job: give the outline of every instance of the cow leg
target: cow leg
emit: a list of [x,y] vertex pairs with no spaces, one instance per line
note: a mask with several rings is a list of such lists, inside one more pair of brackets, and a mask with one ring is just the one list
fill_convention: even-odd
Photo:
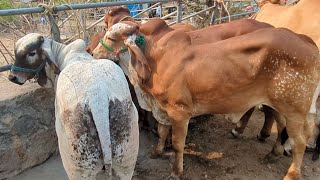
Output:
[[308,121],[309,123],[313,123],[314,124],[312,134],[310,139],[308,140],[307,149],[311,149],[311,150],[315,148],[316,144],[316,141],[319,134],[319,131],[320,123],[316,114],[310,113],[309,113],[308,117]]
[[299,179],[300,177],[301,164],[302,164],[303,157],[306,147],[306,140],[310,137],[311,133],[310,126],[307,120],[307,119],[300,115],[301,116],[297,115],[289,117],[288,117],[286,125],[287,127],[287,131],[289,136],[292,141],[291,145],[292,145],[293,158],[293,162],[290,167],[288,171],[286,176],[283,178],[286,180],[292,180]]
[[265,115],[265,119],[263,127],[260,132],[257,136],[258,140],[264,142],[266,138],[268,138],[270,136],[272,127],[274,121],[273,112],[272,114],[273,109],[267,106],[263,105],[263,111]]
[[285,130],[285,120],[283,116],[282,116],[276,111],[271,108],[270,107],[270,111],[272,115],[275,119],[277,123],[277,127],[278,133],[277,139],[273,147],[271,152],[268,154],[267,155],[264,159],[265,162],[274,162],[276,161],[278,157],[282,155],[284,151],[283,144],[284,143],[283,141]]
[[180,178],[183,174],[183,155],[185,143],[186,138],[188,129],[188,121],[182,121],[175,123],[172,127],[172,143],[175,154],[175,159],[173,167],[173,171],[170,177],[170,178],[175,179],[180,179]]
[[316,143],[316,146],[313,152],[312,159],[314,161],[315,161],[319,158],[320,152],[320,135],[318,135]]
[[154,150],[151,155],[151,158],[157,158],[162,155],[165,145],[165,144],[167,137],[168,134],[170,129],[170,126],[161,124],[162,123],[158,123],[158,131],[159,139],[157,144]]
[[235,138],[236,138],[241,134],[244,132],[245,127],[246,127],[249,120],[254,110],[254,107],[250,109],[244,114],[236,125],[236,128],[231,131],[232,136]]

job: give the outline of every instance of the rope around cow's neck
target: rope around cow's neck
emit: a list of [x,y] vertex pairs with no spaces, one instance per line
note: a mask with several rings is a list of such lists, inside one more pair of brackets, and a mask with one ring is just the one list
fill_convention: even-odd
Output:
[[[109,46],[104,43],[103,39],[100,39],[100,42],[103,47],[110,52],[111,52],[118,56],[121,53],[123,53],[127,51],[128,49],[129,48],[125,48],[121,47],[120,49],[116,50],[113,48]],[[143,47],[145,44],[145,37],[143,35],[137,36],[136,40],[135,41],[135,42],[139,47]]]

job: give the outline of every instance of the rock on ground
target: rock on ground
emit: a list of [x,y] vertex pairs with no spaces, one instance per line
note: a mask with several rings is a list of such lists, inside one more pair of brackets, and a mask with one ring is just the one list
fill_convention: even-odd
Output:
[[50,157],[57,149],[57,139],[54,124],[54,91],[51,89],[45,89],[33,83],[29,83],[22,86],[16,85],[12,83],[0,83],[1,88],[0,97],[0,179],[2,179],[16,175],[26,169],[42,163]]

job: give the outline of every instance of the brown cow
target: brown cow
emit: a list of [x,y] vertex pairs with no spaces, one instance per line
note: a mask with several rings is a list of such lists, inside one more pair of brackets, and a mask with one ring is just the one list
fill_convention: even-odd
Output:
[[[266,23],[257,22],[257,21],[249,19],[240,20],[229,22],[231,23],[221,25],[221,24],[208,27],[208,28],[187,32],[187,33],[191,38],[192,44],[196,44],[198,45],[216,42],[222,40],[248,33],[262,28],[273,27]],[[265,110],[266,119],[272,119],[272,120],[266,120],[264,125],[258,137],[260,137],[260,140],[264,140],[265,138],[270,136],[270,131],[266,128],[272,127],[268,124],[273,123],[273,117],[269,112],[270,111],[266,105]],[[254,108],[251,108],[248,112],[243,115],[240,121],[244,122],[248,122],[248,120],[253,112]],[[231,132],[235,137],[240,134],[244,131],[245,126],[241,126],[237,125],[237,128]],[[207,36],[205,35],[209,33],[213,35]],[[183,28],[178,29],[183,31]],[[102,53],[107,51],[103,51],[99,53]],[[237,119],[235,120],[239,120],[238,116]],[[107,55],[102,55],[105,57]]]
[[[109,29],[104,38],[104,44],[115,49],[128,47],[130,54],[124,52],[116,56],[110,52],[108,58],[119,61],[121,67],[129,77],[130,81],[136,88],[140,88],[141,96],[153,113],[155,117],[161,124],[160,138],[154,153],[160,155],[163,151],[164,141],[171,124],[172,127],[173,146],[175,153],[175,160],[173,168],[172,178],[179,179],[183,172],[183,153],[188,123],[191,117],[203,114],[215,113],[219,114],[234,113],[242,113],[259,104],[265,104],[272,108],[272,113],[278,123],[279,133],[286,126],[289,136],[295,144],[293,154],[293,162],[286,175],[285,179],[299,179],[302,160],[306,144],[306,140],[311,134],[307,119],[308,113],[315,114],[315,100],[319,92],[318,86],[320,77],[319,70],[320,66],[319,51],[310,38],[302,35],[298,35],[286,29],[264,28],[247,34],[208,44],[200,45],[191,44],[190,36],[182,31],[174,30],[168,26],[163,20],[155,19],[139,27],[131,22],[117,23]],[[278,139],[270,155],[282,155],[283,150]],[[98,53],[93,56],[100,58]]]
[[[115,7],[110,7],[106,14],[105,15],[105,29],[107,29],[113,25],[124,20],[129,21],[135,22],[135,23],[139,24],[138,22],[134,20],[135,19],[130,16],[130,12],[128,8],[120,6],[113,6]],[[151,112],[149,112],[141,108],[138,103],[138,100],[133,89],[133,88],[129,82],[130,89],[132,96],[134,102],[138,110],[139,114],[139,118],[143,124],[142,123],[142,128],[147,128],[150,130],[154,130],[151,124],[155,122]],[[91,40],[89,45],[87,46],[86,51],[91,54],[92,54],[93,50],[96,48],[99,43],[100,39],[102,39],[105,34],[105,32],[101,32],[99,33],[94,35],[90,38]],[[186,32],[190,31],[195,30],[197,29],[193,26],[188,24],[181,23],[180,23],[173,25],[172,28],[181,30]]]
[[[261,9],[254,18],[259,21],[268,23],[276,27],[284,27],[289,29],[297,33],[305,34],[310,37],[314,40],[318,47],[320,47],[320,35],[319,31],[320,27],[320,23],[316,20],[320,18],[320,12],[318,8],[320,5],[320,0],[300,0],[299,3],[293,6],[283,6],[279,5],[279,0],[264,0],[260,3]],[[263,134],[270,134],[271,128],[273,123],[273,119],[267,112],[266,115],[265,125],[263,129],[266,133],[260,133],[260,137],[263,138]],[[318,118],[315,122],[316,125],[312,137],[309,142],[310,146],[314,146],[316,136],[320,139],[319,131],[320,127],[320,121]],[[239,133],[241,134],[244,130],[249,118],[242,118],[237,125],[236,129],[232,132],[235,134]],[[317,151],[314,157],[316,157],[319,153]],[[269,110],[264,108],[264,111],[269,111]],[[247,114],[248,117],[252,114]],[[320,144],[316,145],[319,146]]]

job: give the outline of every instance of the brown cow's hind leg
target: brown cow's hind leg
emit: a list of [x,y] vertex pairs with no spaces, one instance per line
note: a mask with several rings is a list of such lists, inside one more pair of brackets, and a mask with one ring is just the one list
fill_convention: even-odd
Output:
[[245,127],[246,127],[249,120],[254,110],[254,107],[250,109],[244,114],[236,125],[236,128],[234,129],[230,132],[234,138],[236,138],[241,134],[244,132]]
[[151,155],[151,158],[157,158],[162,155],[164,147],[165,147],[165,144],[167,137],[168,134],[170,129],[170,126],[161,124],[162,123],[158,123],[158,131],[159,139],[157,144],[154,150]]
[[260,132],[257,136],[257,139],[260,141],[264,142],[266,138],[268,138],[270,136],[272,127],[274,120],[273,113],[273,109],[267,106],[263,105],[263,110],[265,117],[265,119],[263,127]]
[[302,164],[303,157],[306,147],[306,140],[309,136],[310,138],[311,133],[309,125],[307,121],[307,118],[300,115],[296,115],[294,116],[288,117],[286,127],[287,127],[287,131],[290,139],[292,139],[293,145],[292,143],[293,161],[288,171],[286,176],[283,178],[286,180],[295,180],[300,179],[301,164]]
[[264,158],[264,162],[269,163],[274,163],[276,160],[277,162],[278,157],[282,156],[284,149],[282,143],[282,133],[285,127],[285,123],[284,125],[285,120],[283,116],[282,116],[276,111],[271,108],[269,109],[271,114],[275,119],[277,123],[277,126],[278,136],[276,141],[271,152]]
[[187,136],[188,124],[188,120],[186,121],[182,121],[175,123],[172,127],[172,143],[175,154],[175,161],[173,167],[173,171],[170,177],[172,179],[180,179],[180,178],[183,174],[183,155],[186,137]]

